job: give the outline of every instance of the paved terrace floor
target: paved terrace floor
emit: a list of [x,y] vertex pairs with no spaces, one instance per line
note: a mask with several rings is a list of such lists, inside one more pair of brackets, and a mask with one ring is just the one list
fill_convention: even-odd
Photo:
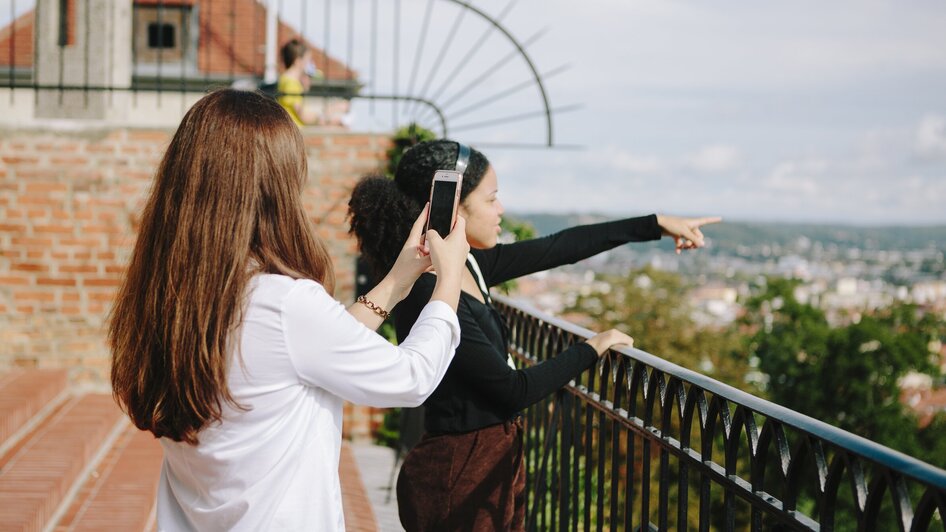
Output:
[[[0,531],[155,531],[154,510],[156,483],[162,456],[160,445],[149,435],[135,429],[117,407],[109,394],[74,393],[69,389],[65,370],[16,370],[0,373]],[[395,455],[391,449],[364,444],[356,445],[345,443],[342,449],[340,472],[347,529],[352,532],[400,531],[395,501],[387,495]]]

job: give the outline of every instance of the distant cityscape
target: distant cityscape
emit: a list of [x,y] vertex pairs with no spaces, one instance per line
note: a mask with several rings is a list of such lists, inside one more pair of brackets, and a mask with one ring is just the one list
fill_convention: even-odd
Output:
[[[862,312],[885,307],[899,301],[918,304],[924,311],[946,316],[946,227],[893,227],[887,228],[790,224],[723,223],[706,227],[707,246],[703,249],[676,254],[668,238],[659,242],[628,244],[577,264],[521,279],[514,295],[524,298],[545,312],[559,313],[573,302],[578,293],[592,291],[596,274],[623,275],[648,267],[678,273],[690,288],[690,299],[697,323],[723,326],[734,320],[741,310],[740,301],[767,275],[801,280],[795,294],[796,299],[823,309],[833,322],[840,323],[854,319]],[[571,226],[604,221],[606,217],[593,215],[521,215],[510,217],[531,224],[540,237]]]

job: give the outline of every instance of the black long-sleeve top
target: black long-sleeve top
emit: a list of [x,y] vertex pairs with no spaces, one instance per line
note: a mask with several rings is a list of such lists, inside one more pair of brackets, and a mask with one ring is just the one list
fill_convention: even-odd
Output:
[[[488,302],[484,303],[462,291],[457,311],[461,330],[461,338],[455,357],[438,387],[425,403],[425,429],[431,433],[449,433],[466,432],[508,421],[518,412],[557,390],[593,364],[597,357],[595,350],[585,342],[575,344],[551,359],[528,368],[514,369],[508,365],[506,328],[497,311]],[[660,239],[662,233],[654,215],[611,222],[574,227],[546,237],[508,244],[499,244],[489,249],[472,251],[488,287],[532,273],[575,262],[629,242]],[[394,310],[397,339],[403,341],[431,296],[437,279],[431,274],[424,274],[416,282],[411,293]]]

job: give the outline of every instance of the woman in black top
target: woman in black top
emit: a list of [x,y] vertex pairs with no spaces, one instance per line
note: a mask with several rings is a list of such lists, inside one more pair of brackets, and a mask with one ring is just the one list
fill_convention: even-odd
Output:
[[[504,323],[490,302],[488,288],[517,277],[581,260],[626,243],[659,239],[663,235],[674,237],[678,250],[703,246],[702,224],[718,222],[718,218],[693,219],[653,215],[571,228],[547,237],[508,244],[497,244],[503,207],[498,198],[497,176],[482,153],[472,150],[461,188],[460,215],[466,219],[466,232],[471,251],[458,309],[462,337],[456,355],[440,385],[425,403],[425,437],[405,458],[397,485],[400,518],[406,530],[518,530],[524,527],[524,473],[518,412],[560,388],[590,366],[611,346],[631,344],[634,340],[617,330],[611,330],[571,346],[545,363],[516,370],[508,354]],[[352,229],[359,241],[361,252],[380,276],[391,267],[410,224],[427,202],[434,171],[455,167],[459,150],[457,142],[442,140],[420,143],[403,154],[394,179],[367,178],[357,185],[349,202]],[[395,307],[394,314],[398,340],[405,338],[434,286],[434,274],[424,274],[415,284],[411,294]]]

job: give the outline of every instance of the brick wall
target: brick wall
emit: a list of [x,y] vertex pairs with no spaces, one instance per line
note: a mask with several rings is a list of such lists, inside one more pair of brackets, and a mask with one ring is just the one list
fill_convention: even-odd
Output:
[[[173,132],[168,130],[121,129],[76,132],[0,130],[0,373],[12,367],[69,368],[71,382],[79,387],[103,390],[108,388],[108,354],[104,332],[105,320],[134,243],[133,229],[147,194],[154,171]],[[336,297],[345,303],[353,299],[354,285],[355,244],[347,233],[347,201],[352,186],[360,176],[378,168],[389,145],[386,137],[314,129],[305,134],[310,175],[304,201],[321,237],[326,240],[335,263],[337,279]],[[368,435],[375,413],[357,411],[345,430],[355,437]]]

